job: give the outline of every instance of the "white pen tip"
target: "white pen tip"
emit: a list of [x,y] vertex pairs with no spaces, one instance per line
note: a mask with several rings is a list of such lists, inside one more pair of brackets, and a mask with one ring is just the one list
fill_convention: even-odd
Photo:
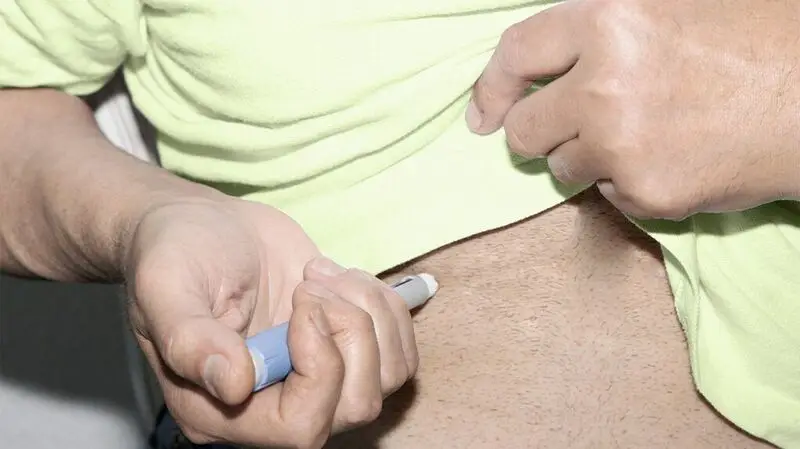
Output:
[[422,273],[417,276],[422,279],[425,283],[427,287],[429,292],[429,296],[433,296],[437,292],[439,288],[439,284],[438,283],[433,276],[427,273]]

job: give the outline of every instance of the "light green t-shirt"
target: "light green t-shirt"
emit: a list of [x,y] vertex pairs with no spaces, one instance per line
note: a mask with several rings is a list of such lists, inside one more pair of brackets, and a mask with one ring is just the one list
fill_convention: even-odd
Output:
[[[543,211],[577,192],[555,183],[540,163],[522,161],[507,154],[503,133],[481,138],[468,132],[462,118],[470,88],[486,63],[502,32],[510,25],[548,7],[550,2],[517,0],[292,1],[72,0],[0,0],[0,87],[51,86],[79,95],[97,91],[121,65],[135,104],[158,129],[158,151],[164,167],[239,196],[277,206],[299,221],[326,254],[345,264],[379,272],[454,241]],[[800,212],[794,203],[778,203],[742,213],[696,217],[681,223],[648,222],[639,224],[662,243],[679,317],[688,337],[693,371],[698,388],[724,415],[748,431],[787,448],[800,448]]]

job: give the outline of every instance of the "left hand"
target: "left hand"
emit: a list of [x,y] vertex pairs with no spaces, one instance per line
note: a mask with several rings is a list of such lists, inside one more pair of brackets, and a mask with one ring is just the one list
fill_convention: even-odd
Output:
[[[778,199],[800,196],[800,45],[800,4],[788,1],[754,3],[747,0],[700,2],[693,0],[572,0],[554,7],[509,28],[475,86],[468,121],[472,130],[483,135],[504,127],[511,150],[529,157],[547,157],[552,173],[564,183],[597,183],[601,192],[623,212],[642,217],[679,219],[694,213],[740,210]],[[523,99],[524,92],[535,80],[554,76],[558,79]]]

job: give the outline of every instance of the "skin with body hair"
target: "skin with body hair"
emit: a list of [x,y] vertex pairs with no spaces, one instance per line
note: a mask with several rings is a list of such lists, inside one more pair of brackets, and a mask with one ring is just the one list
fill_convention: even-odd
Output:
[[[334,434],[367,424],[387,409],[378,425],[344,435],[331,446],[380,437],[386,447],[446,446],[471,447],[761,447],[717,416],[695,393],[662,266],[651,244],[595,193],[512,227],[454,245],[421,259],[407,269],[430,271],[443,283],[440,296],[418,314],[419,349],[404,302],[374,277],[329,261],[291,218],[268,206],[230,197],[124,155],[104,139],[85,104],[63,93],[36,89],[0,91],[0,266],[7,272],[58,280],[126,282],[131,295],[131,321],[177,421],[192,441],[319,448]],[[756,10],[745,0],[715,2],[627,0],[567,1],[509,29],[476,86],[467,119],[474,132],[487,133],[505,127],[512,150],[527,156],[546,157],[557,178],[569,182],[598,182],[599,192],[621,211],[639,216],[679,218],[695,212],[740,209],[799,194],[796,111],[800,98],[794,69],[798,62],[797,6],[790,2],[761,2]],[[249,398],[253,373],[243,338],[252,331],[289,319],[293,374],[283,383]],[[382,401],[416,374],[420,351],[428,364],[420,373],[416,399],[406,389],[385,405]],[[522,92],[537,78],[556,76],[547,87],[523,99]]]

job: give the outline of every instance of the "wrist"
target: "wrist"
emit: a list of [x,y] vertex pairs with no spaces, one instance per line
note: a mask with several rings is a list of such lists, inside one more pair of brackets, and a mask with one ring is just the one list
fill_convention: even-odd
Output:
[[17,274],[64,281],[121,281],[125,256],[138,221],[147,211],[167,202],[194,201],[225,196],[211,189],[180,178],[160,168],[145,163],[115,148],[100,132],[89,109],[79,100],[66,94],[45,90],[0,91],[0,115],[5,118],[0,128],[0,269]]
[[[219,201],[224,195],[213,189],[181,178],[161,168],[140,161],[116,148],[101,136],[72,141],[56,155],[46,153],[41,156],[48,158],[38,161],[40,172],[39,191],[43,192],[44,208],[67,262],[62,268],[46,266],[34,274],[64,280],[119,282],[123,280],[124,268],[136,229],[143,218],[152,211],[166,205],[181,202],[198,202]],[[80,159],[69,155],[84,152]]]
[[137,243],[137,236],[143,223],[159,219],[164,213],[177,206],[218,206],[234,199],[207,186],[189,181],[172,174],[162,169],[158,169],[163,177],[162,184],[155,188],[150,188],[136,193],[140,200],[129,206],[120,214],[110,235],[117,236],[117,240],[110,246],[111,264],[116,270],[115,274],[120,280],[124,279]]
[[[161,168],[137,162],[137,172],[141,171],[144,176],[138,179],[147,179],[147,181],[131,187],[126,195],[127,200],[120,203],[107,227],[103,226],[102,217],[97,219],[100,224],[100,229],[104,229],[105,242],[100,254],[88,255],[88,258],[95,257],[105,261],[106,271],[103,278],[112,281],[124,281],[125,271],[138,228],[145,219],[159,210],[178,204],[216,204],[231,200],[228,196],[210,187],[183,179]],[[98,207],[97,212],[102,213],[104,208]]]

